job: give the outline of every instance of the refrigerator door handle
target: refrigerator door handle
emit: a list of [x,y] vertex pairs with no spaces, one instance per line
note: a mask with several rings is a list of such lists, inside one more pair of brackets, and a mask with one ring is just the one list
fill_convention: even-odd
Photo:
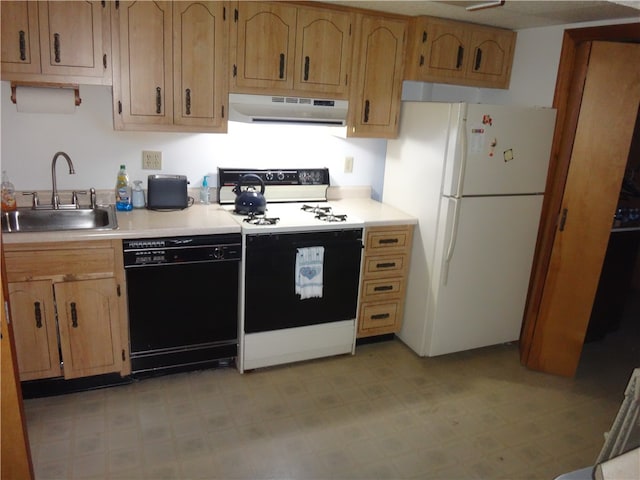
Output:
[[466,104],[462,104],[461,119],[459,126],[459,128],[460,158],[458,177],[456,182],[455,197],[460,198],[462,195],[462,191],[463,181],[465,173],[467,161],[467,113]]
[[453,217],[453,224],[452,226],[445,258],[444,263],[444,269],[442,278],[443,286],[447,284],[450,263],[453,257],[454,252],[458,233],[459,218],[460,212],[460,199],[450,198],[449,197],[449,201],[452,201],[454,206]]

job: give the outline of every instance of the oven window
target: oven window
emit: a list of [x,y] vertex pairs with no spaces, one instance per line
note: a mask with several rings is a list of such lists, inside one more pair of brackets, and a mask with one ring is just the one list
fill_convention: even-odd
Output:
[[[318,232],[302,234],[260,235],[247,237],[245,292],[245,333],[251,333],[305,326],[354,319],[356,314],[361,257],[362,249],[361,230],[351,230],[343,232]],[[295,268],[297,248],[323,246],[324,250],[322,297],[301,300],[299,295],[295,293]]]

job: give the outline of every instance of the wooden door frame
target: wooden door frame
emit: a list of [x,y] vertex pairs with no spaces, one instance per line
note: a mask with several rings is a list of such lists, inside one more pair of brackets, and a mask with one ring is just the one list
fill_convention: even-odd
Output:
[[541,218],[520,339],[520,358],[522,364],[527,365],[529,361],[534,333],[537,325],[538,315],[555,236],[557,220],[560,212],[576,130],[582,92],[586,75],[591,41],[606,41],[640,43],[640,23],[624,24],[564,30],[564,35],[553,103],[553,107],[557,110],[557,116],[546,186],[546,193],[542,209]]

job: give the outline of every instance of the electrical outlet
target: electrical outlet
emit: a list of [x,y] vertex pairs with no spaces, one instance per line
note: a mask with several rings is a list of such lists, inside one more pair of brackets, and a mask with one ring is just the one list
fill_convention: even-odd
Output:
[[353,164],[354,158],[351,156],[347,156],[346,158],[345,156],[344,171],[346,173],[352,173],[353,171]]
[[162,151],[142,151],[142,169],[149,170],[162,170]]

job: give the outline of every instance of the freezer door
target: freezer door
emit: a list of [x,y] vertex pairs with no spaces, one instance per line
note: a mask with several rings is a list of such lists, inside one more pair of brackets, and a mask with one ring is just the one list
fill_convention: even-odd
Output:
[[[456,196],[483,195],[501,195],[544,192],[555,121],[555,109],[472,104],[467,106],[466,119],[463,126],[464,136],[457,141],[461,148],[461,155],[455,157],[454,163],[448,164],[447,169],[455,171],[461,167],[460,175],[454,174],[445,177],[444,194]],[[461,179],[461,185],[456,184]]]
[[[529,195],[510,197],[480,197],[464,198],[455,202],[442,202],[441,218],[446,226],[446,234],[442,237],[438,251],[440,268],[436,268],[433,288],[435,303],[426,342],[428,357],[517,340],[519,336],[528,286],[542,202],[542,195]],[[455,239],[450,238],[456,232]]]

